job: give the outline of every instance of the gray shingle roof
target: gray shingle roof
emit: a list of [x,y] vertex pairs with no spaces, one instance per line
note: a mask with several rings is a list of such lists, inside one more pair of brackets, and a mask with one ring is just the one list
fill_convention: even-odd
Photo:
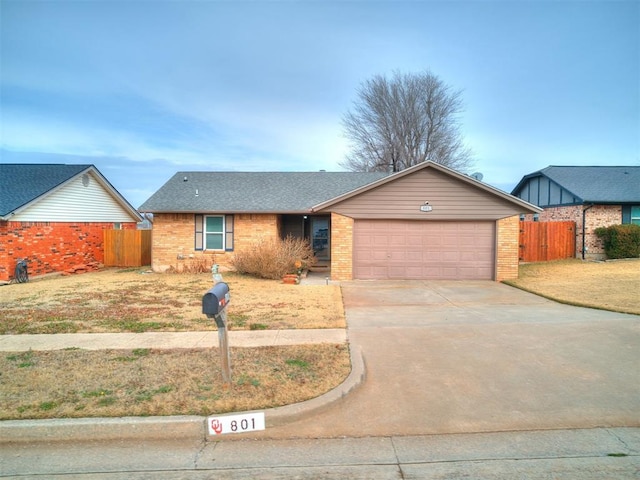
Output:
[[385,177],[389,174],[378,172],[178,172],[140,207],[141,212],[195,212],[258,213],[262,212],[287,213],[300,213],[309,211],[313,206]]
[[36,164],[0,164],[0,218],[29,203],[85,170],[91,167],[91,165]]
[[640,166],[549,166],[535,173],[525,176],[512,192],[514,195],[528,179],[540,175],[545,176],[573,194],[586,203],[640,203]]

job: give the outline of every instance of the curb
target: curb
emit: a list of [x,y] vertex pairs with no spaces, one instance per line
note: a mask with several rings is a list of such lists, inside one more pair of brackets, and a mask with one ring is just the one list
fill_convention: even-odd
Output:
[[[196,439],[211,440],[206,427],[206,417],[198,416],[159,416],[154,417],[87,418],[73,419],[19,420],[0,421],[0,443],[20,443],[129,440]],[[338,386],[322,395],[304,402],[264,410],[266,427],[275,427],[299,420],[322,410],[343,398],[364,382],[366,375],[365,362],[359,347],[350,345],[351,371],[347,378]],[[245,435],[241,434],[230,436],[236,438]],[[218,442],[223,437],[214,437]]]

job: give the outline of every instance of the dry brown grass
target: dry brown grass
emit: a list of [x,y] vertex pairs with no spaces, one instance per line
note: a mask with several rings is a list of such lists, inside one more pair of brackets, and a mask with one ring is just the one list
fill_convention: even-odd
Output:
[[[102,271],[66,277],[49,277],[27,283],[0,286],[0,334],[45,333],[75,333],[215,330],[215,323],[201,313],[201,297],[212,285],[211,274],[162,274],[146,273],[142,270],[107,269]],[[339,286],[286,285],[277,280],[264,280],[225,272],[224,279],[229,285],[231,294],[229,314],[230,329],[344,328],[345,324],[343,307]]]
[[520,266],[520,276],[518,280],[505,282],[516,287],[565,303],[626,313],[640,314],[640,259],[634,259],[599,262],[587,262],[577,259],[569,259],[552,262],[526,264]]
[[0,405],[0,420],[15,419],[173,415],[181,414],[206,415],[266,408],[294,403],[316,397],[340,384],[351,370],[347,345],[314,345],[232,349],[232,382],[228,387],[223,384],[219,366],[218,349],[196,350],[152,350],[144,349],[92,352],[79,350],[3,353],[0,359],[0,387],[2,394]]
[[[71,350],[47,352],[4,352],[0,358],[0,419],[168,415],[187,414],[205,415],[266,408],[294,403],[318,396],[341,383],[351,371],[347,345],[302,345],[288,347],[232,348],[232,381],[230,386],[223,385],[218,350],[151,350],[147,349],[100,351]],[[154,274],[136,270],[109,269],[103,271],[67,277],[49,277],[27,283],[0,287],[0,331],[4,334],[34,333],[178,331],[215,330],[215,322],[201,314],[201,297],[212,285],[211,274]],[[230,285],[231,299],[228,316],[231,329],[274,328],[340,328],[345,326],[343,306],[339,286],[286,285],[274,280],[261,280],[228,273],[223,278]]]

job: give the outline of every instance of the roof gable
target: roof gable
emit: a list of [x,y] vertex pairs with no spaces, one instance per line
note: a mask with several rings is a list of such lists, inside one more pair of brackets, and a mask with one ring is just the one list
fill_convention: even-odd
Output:
[[[508,208],[510,214],[540,212],[542,209],[467,175],[461,173],[437,163],[431,161],[427,161],[383,178],[313,207],[313,211],[330,210],[338,210],[356,197],[361,197],[375,190],[381,190],[395,183],[393,197],[399,197],[404,189],[401,185],[412,176],[419,176],[426,179],[422,173],[430,171],[434,173],[443,180],[440,187],[449,191],[458,184],[466,193],[466,199],[460,207],[471,214],[468,208],[473,199],[488,198],[493,205],[499,203]],[[425,188],[424,183],[416,189],[423,202],[430,200],[424,196],[433,198],[440,193]],[[407,206],[411,211],[411,216],[420,215],[416,197],[411,199],[411,207]],[[444,191],[443,198],[452,197],[450,193]],[[456,218],[460,218],[465,215],[461,211],[456,214]],[[496,214],[490,214],[492,218]],[[450,211],[448,216],[454,212]]]
[[308,212],[315,205],[358,188],[388,175],[380,172],[178,172],[155,193],[140,207],[141,211],[155,213],[163,212],[250,213],[299,213]]
[[0,218],[23,207],[56,188],[92,166],[90,165],[31,164],[0,164]]
[[640,202],[640,166],[550,166],[541,170],[525,176],[511,192],[515,195],[519,195],[532,179],[542,177],[548,179],[575,197],[581,203],[633,203]]
[[[35,214],[38,218],[52,208],[56,214],[51,217],[47,216],[41,221],[64,221],[55,219],[56,215],[64,217],[64,212],[55,212],[54,198],[59,197],[56,204],[64,210],[65,194],[59,195],[79,182],[86,186],[90,185],[84,177],[91,178],[98,184],[93,187],[91,195],[81,203],[87,214],[83,216],[84,221],[98,221],[101,215],[107,217],[118,210],[117,221],[141,221],[142,217],[93,165],[37,164],[0,164],[0,219],[18,218],[26,212],[30,212],[27,216]],[[103,199],[94,205],[87,199],[95,199],[99,197]],[[106,202],[113,202],[112,208],[108,210]],[[69,199],[71,207],[76,208],[73,199]]]

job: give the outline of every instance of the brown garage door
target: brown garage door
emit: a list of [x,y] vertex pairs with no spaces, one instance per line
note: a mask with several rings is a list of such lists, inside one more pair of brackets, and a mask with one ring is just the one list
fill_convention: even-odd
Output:
[[355,220],[354,231],[353,271],[355,279],[494,279],[494,222],[445,222],[423,221],[381,220]]

